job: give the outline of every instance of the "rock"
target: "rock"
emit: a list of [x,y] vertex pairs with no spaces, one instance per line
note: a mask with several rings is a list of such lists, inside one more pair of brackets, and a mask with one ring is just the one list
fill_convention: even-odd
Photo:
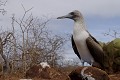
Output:
[[117,73],[109,75],[110,79],[111,80],[120,80],[120,73]]
[[48,67],[44,68],[40,65],[33,65],[33,66],[29,68],[26,72],[26,78],[33,78],[46,79],[58,80],[62,78],[67,78],[67,75],[63,74],[62,72],[55,68],[49,67],[51,68]]
[[48,68],[50,67],[46,67],[44,68],[40,65],[33,65],[33,66],[29,68],[26,72],[26,78],[35,78],[35,77],[39,78],[50,79]]
[[100,69],[93,67],[79,67],[74,70],[69,74],[70,80],[110,80],[109,76],[108,75],[106,72]]

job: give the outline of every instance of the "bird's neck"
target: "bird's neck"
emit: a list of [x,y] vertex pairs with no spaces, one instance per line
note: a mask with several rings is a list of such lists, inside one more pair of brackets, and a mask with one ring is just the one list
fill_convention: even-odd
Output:
[[83,31],[86,31],[86,27],[84,21],[80,20],[76,21],[75,20],[74,27],[74,32],[79,33]]

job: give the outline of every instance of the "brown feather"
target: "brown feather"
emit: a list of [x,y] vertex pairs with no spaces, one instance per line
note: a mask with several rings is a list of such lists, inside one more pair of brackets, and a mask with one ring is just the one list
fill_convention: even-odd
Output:
[[101,46],[97,43],[96,44],[96,40],[95,42],[94,39],[90,37],[89,36],[86,40],[86,43],[89,50],[95,61],[100,64],[101,67],[104,67],[104,64],[105,54]]

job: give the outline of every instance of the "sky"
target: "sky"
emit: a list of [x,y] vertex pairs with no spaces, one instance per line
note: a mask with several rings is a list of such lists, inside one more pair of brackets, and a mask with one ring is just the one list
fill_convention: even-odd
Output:
[[[73,30],[73,26],[74,22],[72,20],[66,19],[62,20],[58,20],[56,19],[57,17],[65,15],[74,10],[78,10],[83,14],[86,25],[88,30],[98,41],[107,42],[112,40],[113,38],[106,36],[105,36],[102,34],[108,32],[109,29],[116,30],[120,31],[119,30],[120,24],[120,0],[7,0],[7,4],[3,7],[5,8],[7,12],[4,16],[2,15],[0,15],[0,26],[2,26],[6,29],[9,29],[11,24],[11,20],[12,14],[16,14],[14,15],[19,18],[22,16],[23,16],[24,11],[22,7],[22,5],[24,6],[26,10],[32,8],[31,13],[36,17],[40,18],[46,16],[49,18],[51,18],[51,20],[48,25],[47,25],[50,30],[55,34],[60,35],[68,34],[72,34]],[[73,51],[71,47],[71,43],[69,41],[67,48],[65,56],[68,58],[75,57],[77,56],[73,54]],[[69,54],[71,55],[68,55]]]

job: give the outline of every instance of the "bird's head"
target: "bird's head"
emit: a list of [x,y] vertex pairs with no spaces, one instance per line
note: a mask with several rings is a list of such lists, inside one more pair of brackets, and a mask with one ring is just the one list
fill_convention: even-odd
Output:
[[66,18],[73,19],[75,21],[83,19],[82,14],[77,10],[73,10],[75,11],[71,12],[68,14],[64,16],[59,17],[56,19],[62,19]]

